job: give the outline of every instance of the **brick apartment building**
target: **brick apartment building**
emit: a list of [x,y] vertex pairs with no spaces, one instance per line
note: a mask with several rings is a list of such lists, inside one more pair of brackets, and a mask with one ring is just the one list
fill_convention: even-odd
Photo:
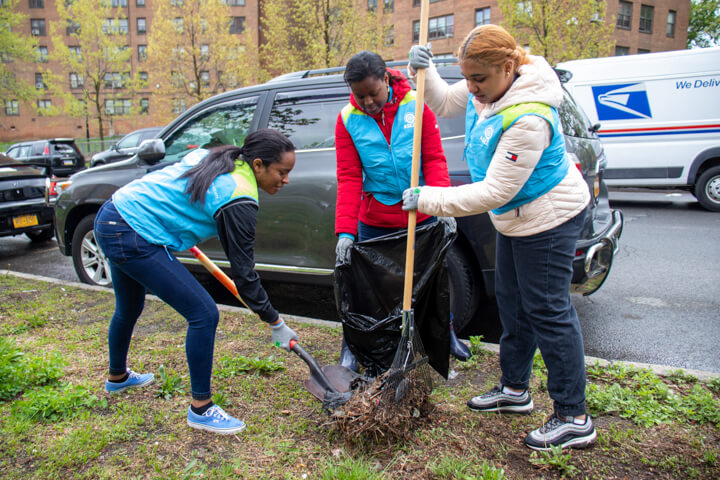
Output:
[[[609,0],[606,20],[615,19],[615,54],[620,55],[685,49],[690,11],[690,0]],[[460,41],[475,26],[488,23],[500,23],[503,18],[496,1],[478,0],[430,0],[429,36],[435,56],[453,55]],[[0,142],[56,137],[93,137],[98,134],[94,121],[86,123],[84,118],[39,116],[30,105],[7,99],[4,111],[0,113]],[[418,40],[419,31],[420,0],[359,0],[370,8],[382,8],[391,13],[394,43],[390,59],[406,59],[409,47]],[[37,72],[25,71],[22,75],[42,88],[40,73],[46,66],[53,70],[54,64],[43,61],[52,45],[49,36],[49,23],[59,20],[54,0],[20,0],[17,9],[28,17],[21,33],[34,35],[38,41],[40,62]],[[128,44],[132,50],[131,67],[133,72],[142,71],[141,57],[143,49],[147,47],[147,34],[152,27],[155,0],[110,0],[112,5],[123,7],[127,18],[119,26],[127,34]],[[254,32],[253,38],[261,38],[258,21],[262,0],[225,0],[237,24]],[[106,127],[110,134],[123,134],[139,128],[153,126],[152,116],[140,114],[130,117],[116,117]],[[152,112],[152,90],[139,93],[135,100]],[[41,98],[38,102],[54,104],[59,101],[49,98]]]

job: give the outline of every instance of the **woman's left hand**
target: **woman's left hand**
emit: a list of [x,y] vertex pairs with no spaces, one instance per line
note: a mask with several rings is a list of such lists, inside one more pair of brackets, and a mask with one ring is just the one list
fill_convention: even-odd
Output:
[[418,205],[419,199],[421,192],[421,187],[413,187],[405,190],[402,195],[403,204],[401,209],[407,211],[414,210],[418,210]]

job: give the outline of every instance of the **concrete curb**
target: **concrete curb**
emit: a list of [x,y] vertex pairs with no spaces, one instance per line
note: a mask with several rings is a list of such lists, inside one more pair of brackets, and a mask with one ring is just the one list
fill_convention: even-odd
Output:
[[[674,372],[681,371],[706,382],[720,377],[720,373],[702,371],[698,370],[637,362],[608,360],[596,357],[585,356],[585,365],[592,366],[598,364],[602,366],[621,365],[628,365],[642,369],[647,369],[660,376],[668,376]],[[68,281],[8,270],[0,271],[4,275],[10,275],[31,280],[43,281],[49,283],[102,292],[111,292],[108,288],[90,285],[78,282]],[[298,323],[329,327],[337,329],[341,328],[341,323],[307,317],[282,314],[283,318]],[[219,311],[233,312],[245,314],[254,314],[246,308],[224,305],[218,305]],[[481,343],[482,349],[495,353],[499,353],[499,344]],[[158,297],[148,294],[146,298],[152,301],[161,301]]]

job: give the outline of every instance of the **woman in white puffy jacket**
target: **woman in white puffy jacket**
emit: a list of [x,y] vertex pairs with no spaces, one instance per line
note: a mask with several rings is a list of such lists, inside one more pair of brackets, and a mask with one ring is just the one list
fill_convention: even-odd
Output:
[[457,54],[465,81],[449,85],[441,78],[432,64],[429,48],[414,45],[410,52],[410,69],[426,68],[425,102],[441,117],[464,115],[466,119],[465,156],[473,183],[456,187],[422,187],[406,190],[403,195],[404,209],[440,216],[462,216],[488,212],[497,230],[495,288],[503,331],[500,341],[500,363],[502,374],[498,387],[467,401],[471,409],[484,412],[529,413],[534,407],[528,390],[534,352],[539,347],[548,370],[547,390],[554,402],[554,413],[544,425],[528,434],[524,442],[532,449],[547,450],[554,446],[582,448],[594,443],[596,434],[591,418],[586,414],[584,352],[581,330],[569,293],[576,242],[583,225],[590,197],[587,185],[578,170],[568,159],[557,109],[563,99],[563,92],[556,74],[542,57],[528,55],[503,28],[495,25],[483,25],[474,29],[463,41]]

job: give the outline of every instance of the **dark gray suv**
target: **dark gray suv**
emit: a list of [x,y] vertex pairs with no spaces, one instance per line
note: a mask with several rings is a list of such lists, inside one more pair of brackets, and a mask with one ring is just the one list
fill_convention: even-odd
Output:
[[[340,68],[322,71],[306,71],[285,75],[264,84],[223,93],[195,105],[177,118],[158,135],[159,139],[141,146],[137,155],[127,160],[91,169],[73,176],[60,194],[56,206],[57,241],[64,255],[72,255],[78,276],[83,282],[107,285],[110,281],[106,261],[95,243],[92,231],[93,219],[98,208],[120,186],[151,171],[176,161],[195,148],[226,144],[241,145],[248,132],[265,127],[275,128],[285,133],[295,144],[297,160],[288,185],[272,197],[262,193],[256,236],[256,268],[264,279],[320,285],[332,285],[335,256],[334,216],[336,195],[334,128],[338,113],[349,100],[349,88],[343,81]],[[592,195],[589,215],[578,243],[574,265],[573,290],[585,294],[593,293],[603,283],[609,272],[623,224],[621,212],[610,210],[603,175],[606,160],[594,127],[568,93],[560,111],[568,153],[578,169],[582,171]],[[457,330],[462,333],[482,332],[489,322],[495,324],[497,317],[494,294],[495,231],[487,214],[458,218],[459,235],[447,257],[451,291],[451,304]],[[464,135],[463,119],[439,120],[452,183],[456,185],[472,181],[462,158]],[[214,239],[199,246],[221,267],[228,269],[229,265],[218,240]],[[462,79],[457,65],[438,67],[442,76],[451,82]],[[203,270],[194,258],[185,252],[178,255],[189,269]],[[165,154],[156,154],[158,146]]]
[[6,155],[23,163],[45,166],[45,173],[49,176],[66,177],[85,168],[85,160],[82,153],[72,138],[57,138],[53,139],[37,140],[14,144],[8,148]]

